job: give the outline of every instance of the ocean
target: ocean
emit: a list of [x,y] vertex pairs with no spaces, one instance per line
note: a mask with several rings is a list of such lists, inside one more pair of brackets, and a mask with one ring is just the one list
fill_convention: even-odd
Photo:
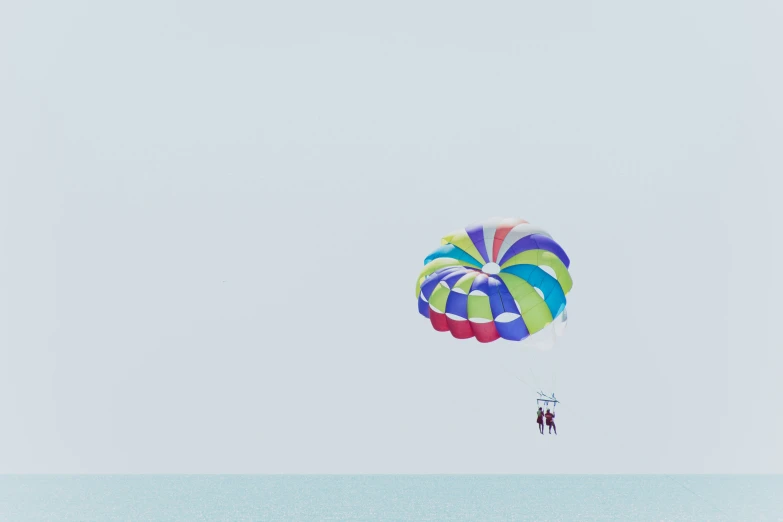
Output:
[[783,521],[783,476],[709,475],[341,475],[8,475],[0,477],[0,522],[45,521],[49,522],[180,521],[396,521],[621,521],[625,522],[646,521]]

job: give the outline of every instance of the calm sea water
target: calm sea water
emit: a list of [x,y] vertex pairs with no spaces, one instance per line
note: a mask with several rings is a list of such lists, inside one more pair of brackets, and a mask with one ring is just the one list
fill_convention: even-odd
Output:
[[0,521],[98,521],[102,522],[123,521],[373,521],[604,521],[783,521],[783,476],[681,476],[620,475],[588,476],[443,475],[302,475],[296,476],[174,475],[88,476],[0,476]]

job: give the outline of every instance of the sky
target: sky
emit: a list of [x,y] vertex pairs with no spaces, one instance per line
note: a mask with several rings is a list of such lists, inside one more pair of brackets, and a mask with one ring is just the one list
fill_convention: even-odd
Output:
[[[122,2],[6,2],[0,12],[0,473],[783,473],[783,353],[779,331],[783,150],[783,74],[779,65],[783,6],[769,1],[509,1],[285,2],[145,0]],[[424,258],[447,232],[493,216],[520,217],[545,228],[569,254],[574,285],[568,301],[569,328],[552,351],[540,353],[509,343],[481,344],[436,332],[417,311],[415,284]],[[534,421],[536,381],[557,391],[559,436],[540,436]]]

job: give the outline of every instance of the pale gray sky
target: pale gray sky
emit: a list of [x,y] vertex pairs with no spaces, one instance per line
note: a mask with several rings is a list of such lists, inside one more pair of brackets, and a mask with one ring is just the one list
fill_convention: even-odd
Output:
[[[49,0],[4,3],[0,18],[0,472],[381,472],[783,472],[782,358],[779,321],[783,118],[782,5],[772,1],[577,1],[214,2]],[[495,215],[521,217],[546,228],[570,254],[575,285],[569,297],[569,329],[554,351],[544,356],[437,334],[417,312],[414,284],[423,259],[446,232]],[[533,393],[509,374],[545,374],[557,363],[558,439],[537,434]]]

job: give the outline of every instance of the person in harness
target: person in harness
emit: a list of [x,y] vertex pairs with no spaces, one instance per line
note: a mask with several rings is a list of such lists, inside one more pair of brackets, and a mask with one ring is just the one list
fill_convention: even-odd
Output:
[[546,424],[549,428],[549,434],[551,434],[553,429],[554,429],[555,435],[557,435],[556,427],[554,422],[555,414],[548,409],[547,409],[545,414]]
[[540,406],[537,412],[537,423],[541,434],[544,434],[544,413],[541,407]]

